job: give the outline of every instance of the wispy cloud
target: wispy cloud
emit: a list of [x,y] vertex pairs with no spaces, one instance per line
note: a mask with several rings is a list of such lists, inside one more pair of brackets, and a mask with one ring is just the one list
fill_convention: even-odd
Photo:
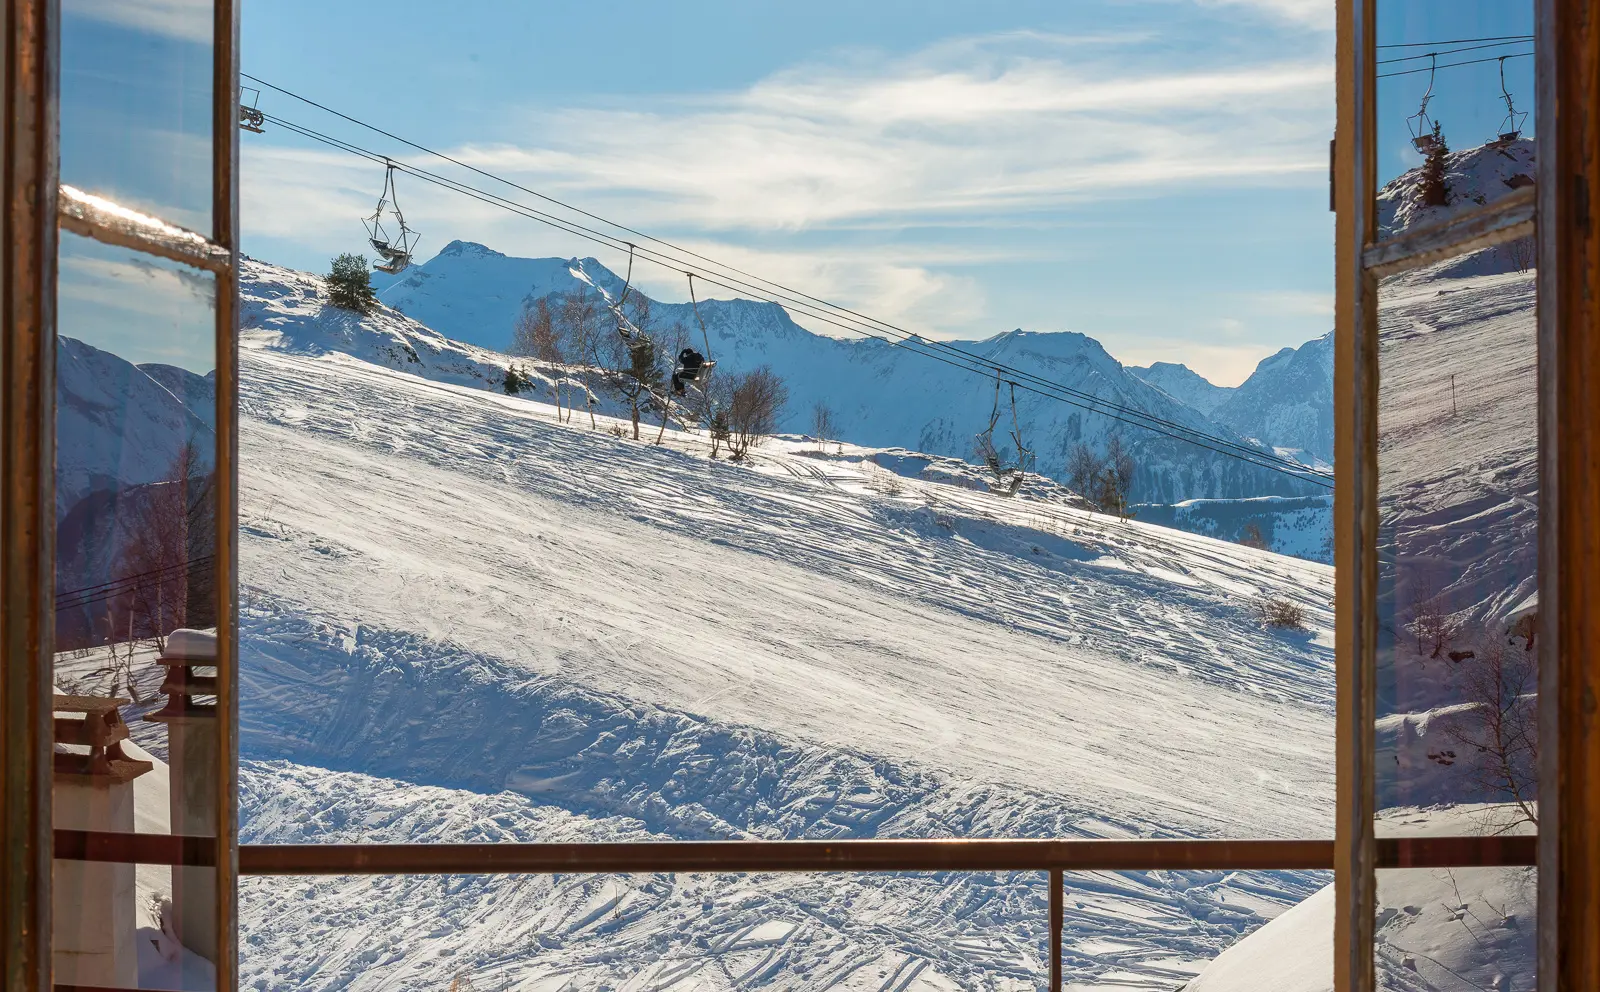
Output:
[[210,0],[62,0],[61,7],[64,16],[76,16],[109,23],[147,33],[198,43],[210,44],[214,36],[214,3]]
[[[950,243],[982,245],[977,229],[1044,225],[1066,231],[1075,207],[1106,199],[1159,197],[1186,191],[1323,182],[1332,112],[1332,67],[1327,61],[1268,59],[1256,64],[1210,64],[1202,54],[1182,65],[1135,39],[1009,34],[947,41],[909,57],[886,58],[860,52],[776,72],[741,90],[691,95],[646,95],[585,105],[508,112],[509,132],[540,138],[468,145],[449,150],[464,161],[821,295],[937,333],[970,333],[986,313],[978,283],[949,270],[992,259],[981,248],[905,248],[930,241],[916,232],[962,230]],[[375,203],[382,170],[344,155],[256,144],[245,153],[245,212],[251,234],[317,243],[359,233],[354,219]],[[573,254],[593,248],[490,207],[401,178],[407,215],[435,249],[451,237],[471,237],[515,253]],[[1064,250],[1035,239],[993,238],[1018,253]],[[884,247],[855,247],[866,230]]]
[[1335,26],[1335,5],[1333,0],[1197,0],[1203,6],[1244,8],[1258,10],[1281,20],[1322,31],[1332,31]]
[[741,92],[678,100],[647,100],[630,107],[572,108],[526,115],[526,131],[554,136],[544,147],[484,146],[463,150],[477,164],[518,174],[569,193],[601,196],[661,220],[726,230],[801,229],[916,217],[923,222],[1009,214],[1067,206],[1090,197],[1148,195],[1201,184],[1292,181],[1326,168],[1314,137],[1326,131],[1331,113],[1331,66],[1321,62],[1275,62],[1235,68],[1129,69],[1134,63],[1102,52],[1059,53],[1053,58],[979,51],[963,65],[948,65],[948,52],[865,67],[809,66],[778,73]]
[[58,282],[59,332],[116,354],[134,363],[155,362],[177,365],[203,374],[215,367],[214,280],[209,276],[173,263],[162,262],[119,249],[110,248],[77,236],[63,236]]

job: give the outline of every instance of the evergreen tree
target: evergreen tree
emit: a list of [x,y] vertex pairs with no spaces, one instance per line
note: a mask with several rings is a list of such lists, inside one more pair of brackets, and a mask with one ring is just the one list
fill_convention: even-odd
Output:
[[363,255],[344,253],[332,260],[332,272],[324,277],[325,284],[330,302],[335,306],[363,314],[369,314],[376,308],[377,300],[370,283],[370,274],[367,261]]
[[1424,206],[1447,206],[1449,201],[1449,192],[1446,176],[1446,159],[1449,149],[1441,130],[1441,125],[1436,122],[1431,132],[1433,141],[1422,169],[1417,189],[1418,202]]
[[731,430],[725,412],[719,408],[712,417],[710,424],[710,434],[713,443],[711,457],[716,458],[719,447],[729,441],[731,434]]
[[519,372],[516,366],[512,365],[507,368],[504,379],[504,392],[510,395],[515,395],[532,386],[532,381],[525,373]]
[[638,441],[642,399],[660,389],[664,380],[664,376],[655,342],[647,335],[639,335],[627,343],[627,366],[622,369],[623,379],[621,390],[630,403],[633,438]]

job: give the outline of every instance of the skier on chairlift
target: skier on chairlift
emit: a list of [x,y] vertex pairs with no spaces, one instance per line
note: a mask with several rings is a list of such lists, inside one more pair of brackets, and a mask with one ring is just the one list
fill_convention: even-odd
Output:
[[679,396],[686,395],[686,384],[698,382],[714,366],[715,362],[709,362],[698,352],[691,348],[686,347],[678,354],[677,365],[671,377],[672,391]]

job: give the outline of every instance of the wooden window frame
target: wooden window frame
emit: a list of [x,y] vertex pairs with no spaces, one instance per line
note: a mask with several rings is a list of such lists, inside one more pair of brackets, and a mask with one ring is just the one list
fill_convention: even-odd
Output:
[[1539,616],[1539,705],[1540,767],[1538,854],[1538,985],[1541,990],[1600,989],[1600,729],[1594,720],[1600,691],[1600,436],[1600,249],[1591,219],[1590,191],[1600,187],[1600,26],[1593,0],[1535,0],[1538,164],[1536,186],[1440,224],[1383,241],[1376,226],[1376,0],[1337,0],[1338,118],[1333,180],[1336,211],[1336,492],[1335,496],[1338,801],[1336,824],[1335,985],[1340,992],[1375,992],[1376,871],[1389,866],[1374,835],[1376,678],[1378,285],[1381,278],[1530,234],[1538,244]]
[[[1384,242],[1374,239],[1374,0],[1337,0],[1338,139],[1335,144],[1337,485],[1335,494],[1338,810],[1334,840],[950,840],[603,844],[238,846],[236,817],[238,172],[236,0],[217,0],[214,60],[213,229],[208,236],[153,226],[144,233],[57,189],[56,115],[58,0],[5,0],[4,262],[0,282],[5,327],[0,352],[3,513],[0,517],[0,700],[4,806],[0,826],[0,970],[7,991],[45,989],[49,981],[49,877],[51,856],[169,864],[214,864],[221,892],[217,989],[236,989],[236,895],[238,874],[510,873],[664,871],[1046,871],[1051,877],[1052,988],[1059,988],[1062,873],[1091,870],[1333,868],[1336,876],[1335,987],[1343,992],[1375,989],[1372,949],[1376,872],[1379,868],[1535,863],[1540,867],[1540,988],[1600,988],[1600,753],[1600,734],[1590,730],[1600,681],[1600,612],[1577,607],[1600,602],[1600,306],[1600,249],[1590,221],[1590,191],[1600,185],[1600,132],[1595,119],[1600,32],[1591,0],[1538,0],[1540,163],[1536,194],[1510,197],[1440,227]],[[54,291],[58,225],[76,233],[196,266],[217,275],[219,705],[224,708],[218,841],[211,843],[50,830],[49,734],[53,552]],[[1541,832],[1535,837],[1377,840],[1372,833],[1376,559],[1376,287],[1378,277],[1535,231],[1539,244],[1540,454],[1541,736],[1557,743],[1542,750]]]
[[[4,454],[0,469],[5,502],[0,524],[0,706],[3,710],[0,751],[5,806],[0,819],[0,968],[5,992],[50,989],[51,862],[87,852],[87,860],[210,864],[216,868],[217,904],[216,989],[237,989],[237,614],[238,0],[213,0],[212,224],[209,234],[196,233],[59,184],[60,0],[0,0],[5,3],[4,98],[7,117],[3,186],[5,258],[0,285],[5,324],[0,346]],[[129,844],[51,829],[54,586],[55,318],[57,256],[60,230],[194,267],[215,276],[216,550],[213,561],[218,620],[217,694],[219,746],[216,839],[141,837]]]

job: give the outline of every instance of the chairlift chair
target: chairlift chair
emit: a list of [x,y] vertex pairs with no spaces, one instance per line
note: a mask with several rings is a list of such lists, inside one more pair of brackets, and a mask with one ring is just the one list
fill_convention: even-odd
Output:
[[673,392],[679,396],[685,395],[687,384],[702,382],[715,366],[716,362],[706,360],[700,353],[691,348],[685,348],[678,354],[677,363],[671,378]]
[[1519,138],[1522,132],[1522,125],[1528,115],[1527,112],[1518,112],[1515,108],[1512,97],[1506,85],[1505,76],[1505,63],[1507,56],[1500,56],[1499,61],[1500,84],[1502,91],[1502,97],[1507,109],[1507,115],[1500,125],[1496,145],[1506,146]]
[[[374,265],[374,270],[397,275],[411,264],[413,250],[419,235],[407,226],[396,197],[395,174],[397,166],[386,160],[387,165],[384,188],[374,212],[371,216],[363,219],[368,235],[369,243],[382,260]],[[399,228],[399,238],[391,238],[381,222],[386,207],[390,209]]]
[[1407,124],[1412,136],[1413,147],[1421,154],[1427,155],[1433,152],[1439,143],[1433,134],[1434,123],[1427,113],[1427,106],[1431,99],[1437,68],[1437,53],[1429,53],[1430,65],[1428,86],[1421,100],[1418,113],[1407,118]]
[[[259,89],[248,87],[240,87],[239,114],[240,128],[255,133],[264,133],[265,114],[256,107],[260,94]],[[245,97],[247,93],[252,95],[247,103]]]

